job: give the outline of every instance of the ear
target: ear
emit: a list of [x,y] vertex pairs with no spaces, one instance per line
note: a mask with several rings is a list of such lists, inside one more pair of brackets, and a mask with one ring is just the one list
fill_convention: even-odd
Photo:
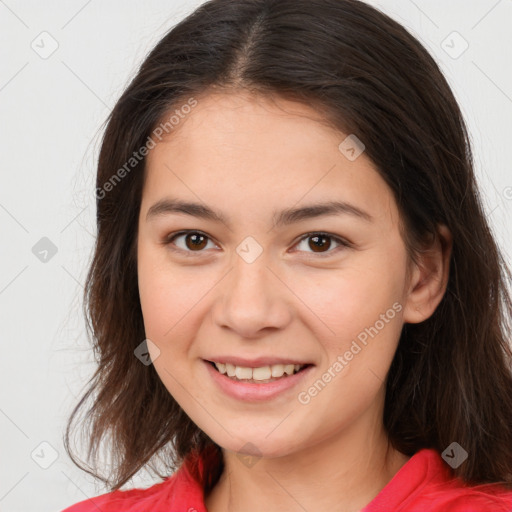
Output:
[[421,252],[417,253],[417,263],[412,263],[412,270],[406,293],[406,298],[403,319],[405,323],[418,323],[424,321],[432,315],[444,296],[448,282],[450,261],[452,250],[452,236],[450,230],[444,225],[439,225],[437,236]]

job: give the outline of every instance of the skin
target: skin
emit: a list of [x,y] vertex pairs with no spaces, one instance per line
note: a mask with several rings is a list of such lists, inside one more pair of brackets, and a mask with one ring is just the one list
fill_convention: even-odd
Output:
[[[155,368],[167,389],[194,422],[224,450],[225,469],[217,485],[204,501],[209,511],[314,510],[356,511],[370,502],[409,458],[390,447],[382,422],[386,378],[404,322],[419,322],[431,316],[446,290],[451,240],[448,230],[440,225],[439,237],[414,265],[409,259],[399,229],[399,215],[392,193],[364,152],[352,162],[337,148],[347,135],[325,125],[311,107],[279,98],[209,91],[173,132],[149,152],[138,229],[138,281],[145,328]],[[251,358],[266,355],[300,358],[315,365],[305,383],[267,402],[251,403],[225,396],[214,384],[203,361],[221,353]],[[274,227],[271,212],[330,200],[344,200],[371,215],[371,222],[348,214],[307,219],[285,227]],[[361,333],[397,302],[401,308],[307,405],[296,398],[323,375]],[[149,208],[159,200],[170,196],[207,205],[230,218],[231,226],[174,212],[146,219]],[[237,246],[250,235],[263,251],[251,264],[238,255]],[[200,231],[208,237],[199,250],[182,235],[169,245],[162,243],[172,234],[187,229]],[[329,238],[316,253],[311,238],[318,230],[350,242],[347,248]],[[256,463],[248,466],[238,452],[254,455]]]

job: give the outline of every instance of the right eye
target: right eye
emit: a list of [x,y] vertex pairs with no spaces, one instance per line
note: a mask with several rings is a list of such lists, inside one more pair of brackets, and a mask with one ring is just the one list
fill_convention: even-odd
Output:
[[[205,252],[203,250],[208,240],[212,241],[209,236],[199,231],[193,230],[186,230],[175,233],[172,233],[166,237],[163,243],[165,246],[169,246],[170,250],[183,253],[187,256],[191,256],[195,253]],[[174,242],[180,238],[184,237],[180,245]]]

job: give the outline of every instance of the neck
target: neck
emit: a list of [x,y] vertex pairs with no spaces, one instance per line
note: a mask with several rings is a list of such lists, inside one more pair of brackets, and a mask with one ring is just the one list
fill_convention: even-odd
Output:
[[346,512],[355,512],[369,504],[409,458],[392,448],[382,426],[381,416],[360,419],[348,428],[327,439],[284,456],[269,458],[263,457],[250,467],[246,466],[234,451],[223,450],[225,468],[217,484],[205,499],[208,512],[260,512],[264,510],[279,510],[283,512],[303,512],[307,510],[334,510]]

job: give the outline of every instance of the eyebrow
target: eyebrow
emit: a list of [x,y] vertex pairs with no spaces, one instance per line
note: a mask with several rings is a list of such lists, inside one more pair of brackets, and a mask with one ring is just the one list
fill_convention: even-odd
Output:
[[[351,204],[343,201],[331,201],[327,202],[307,205],[302,207],[285,209],[279,212],[274,212],[272,217],[275,227],[285,226],[305,220],[325,216],[330,216],[346,214],[370,222],[374,220],[370,214]],[[149,209],[146,215],[146,222],[157,217],[175,213],[184,214],[203,219],[225,224],[229,227],[231,227],[230,219],[221,212],[216,211],[203,204],[176,199],[168,198],[164,198],[153,204]]]

